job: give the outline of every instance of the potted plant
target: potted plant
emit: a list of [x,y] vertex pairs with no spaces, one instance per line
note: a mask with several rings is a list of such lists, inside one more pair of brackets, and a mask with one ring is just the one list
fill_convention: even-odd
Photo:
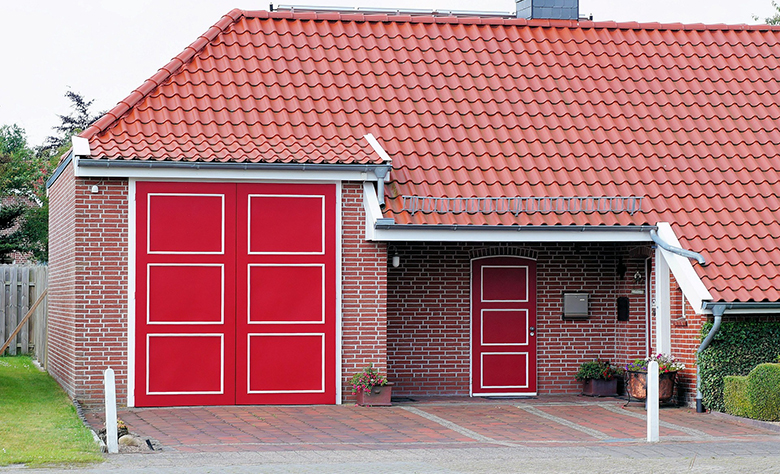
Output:
[[392,383],[388,382],[386,377],[382,374],[370,364],[360,372],[353,375],[351,382],[353,394],[357,394],[357,404],[361,406],[391,406]]
[[582,394],[588,396],[617,396],[617,378],[622,372],[620,368],[611,365],[609,361],[596,359],[598,360],[588,361],[581,364],[578,371],[575,375],[576,380],[583,382]]
[[659,400],[665,402],[673,399],[675,378],[678,371],[685,369],[685,364],[677,361],[673,355],[659,354],[642,359],[637,359],[625,366],[626,374],[626,388],[629,398],[629,403],[632,397],[638,400],[645,400],[647,397],[647,376],[648,366],[651,361],[657,361],[659,369]]

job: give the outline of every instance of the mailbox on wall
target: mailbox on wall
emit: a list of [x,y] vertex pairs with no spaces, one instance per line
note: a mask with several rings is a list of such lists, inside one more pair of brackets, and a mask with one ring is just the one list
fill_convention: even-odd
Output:
[[587,319],[589,316],[589,293],[563,293],[563,319]]

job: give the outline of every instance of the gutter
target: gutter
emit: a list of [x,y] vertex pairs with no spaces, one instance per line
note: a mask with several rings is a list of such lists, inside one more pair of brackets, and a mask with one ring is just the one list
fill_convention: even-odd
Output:
[[391,166],[384,164],[338,164],[316,163],[256,163],[218,162],[192,162],[170,161],[106,160],[80,159],[78,165],[87,168],[108,168],[151,169],[155,168],[211,170],[219,169],[240,170],[266,170],[325,171],[350,171],[375,172],[379,170],[384,170],[385,174]]
[[717,302],[708,302],[703,305],[705,310],[711,310],[714,317],[713,326],[696,352],[697,356],[696,385],[696,411],[703,414],[706,410],[702,403],[702,394],[700,388],[701,383],[698,362],[698,355],[704,351],[710,344],[721,327],[722,321],[722,317],[726,310],[732,310],[732,312],[736,312],[754,310],[775,310],[780,312],[780,302],[733,302],[729,303]]

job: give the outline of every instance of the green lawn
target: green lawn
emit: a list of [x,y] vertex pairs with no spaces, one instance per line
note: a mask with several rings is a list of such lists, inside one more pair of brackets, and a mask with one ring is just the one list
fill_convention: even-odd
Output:
[[0,466],[21,463],[31,465],[97,462],[103,459],[90,431],[80,422],[74,407],[65,393],[49,375],[38,370],[27,356],[0,357]]

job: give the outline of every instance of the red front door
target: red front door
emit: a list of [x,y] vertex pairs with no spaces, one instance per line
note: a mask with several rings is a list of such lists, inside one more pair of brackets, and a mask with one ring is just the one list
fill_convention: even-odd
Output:
[[135,406],[154,406],[254,404],[319,404],[336,402],[336,336],[335,185],[320,185],[138,182],[136,186],[136,247]]
[[471,315],[472,353],[472,395],[520,395],[536,393],[536,339],[535,335],[536,317],[536,262],[528,259],[502,256],[476,259],[472,261]]

